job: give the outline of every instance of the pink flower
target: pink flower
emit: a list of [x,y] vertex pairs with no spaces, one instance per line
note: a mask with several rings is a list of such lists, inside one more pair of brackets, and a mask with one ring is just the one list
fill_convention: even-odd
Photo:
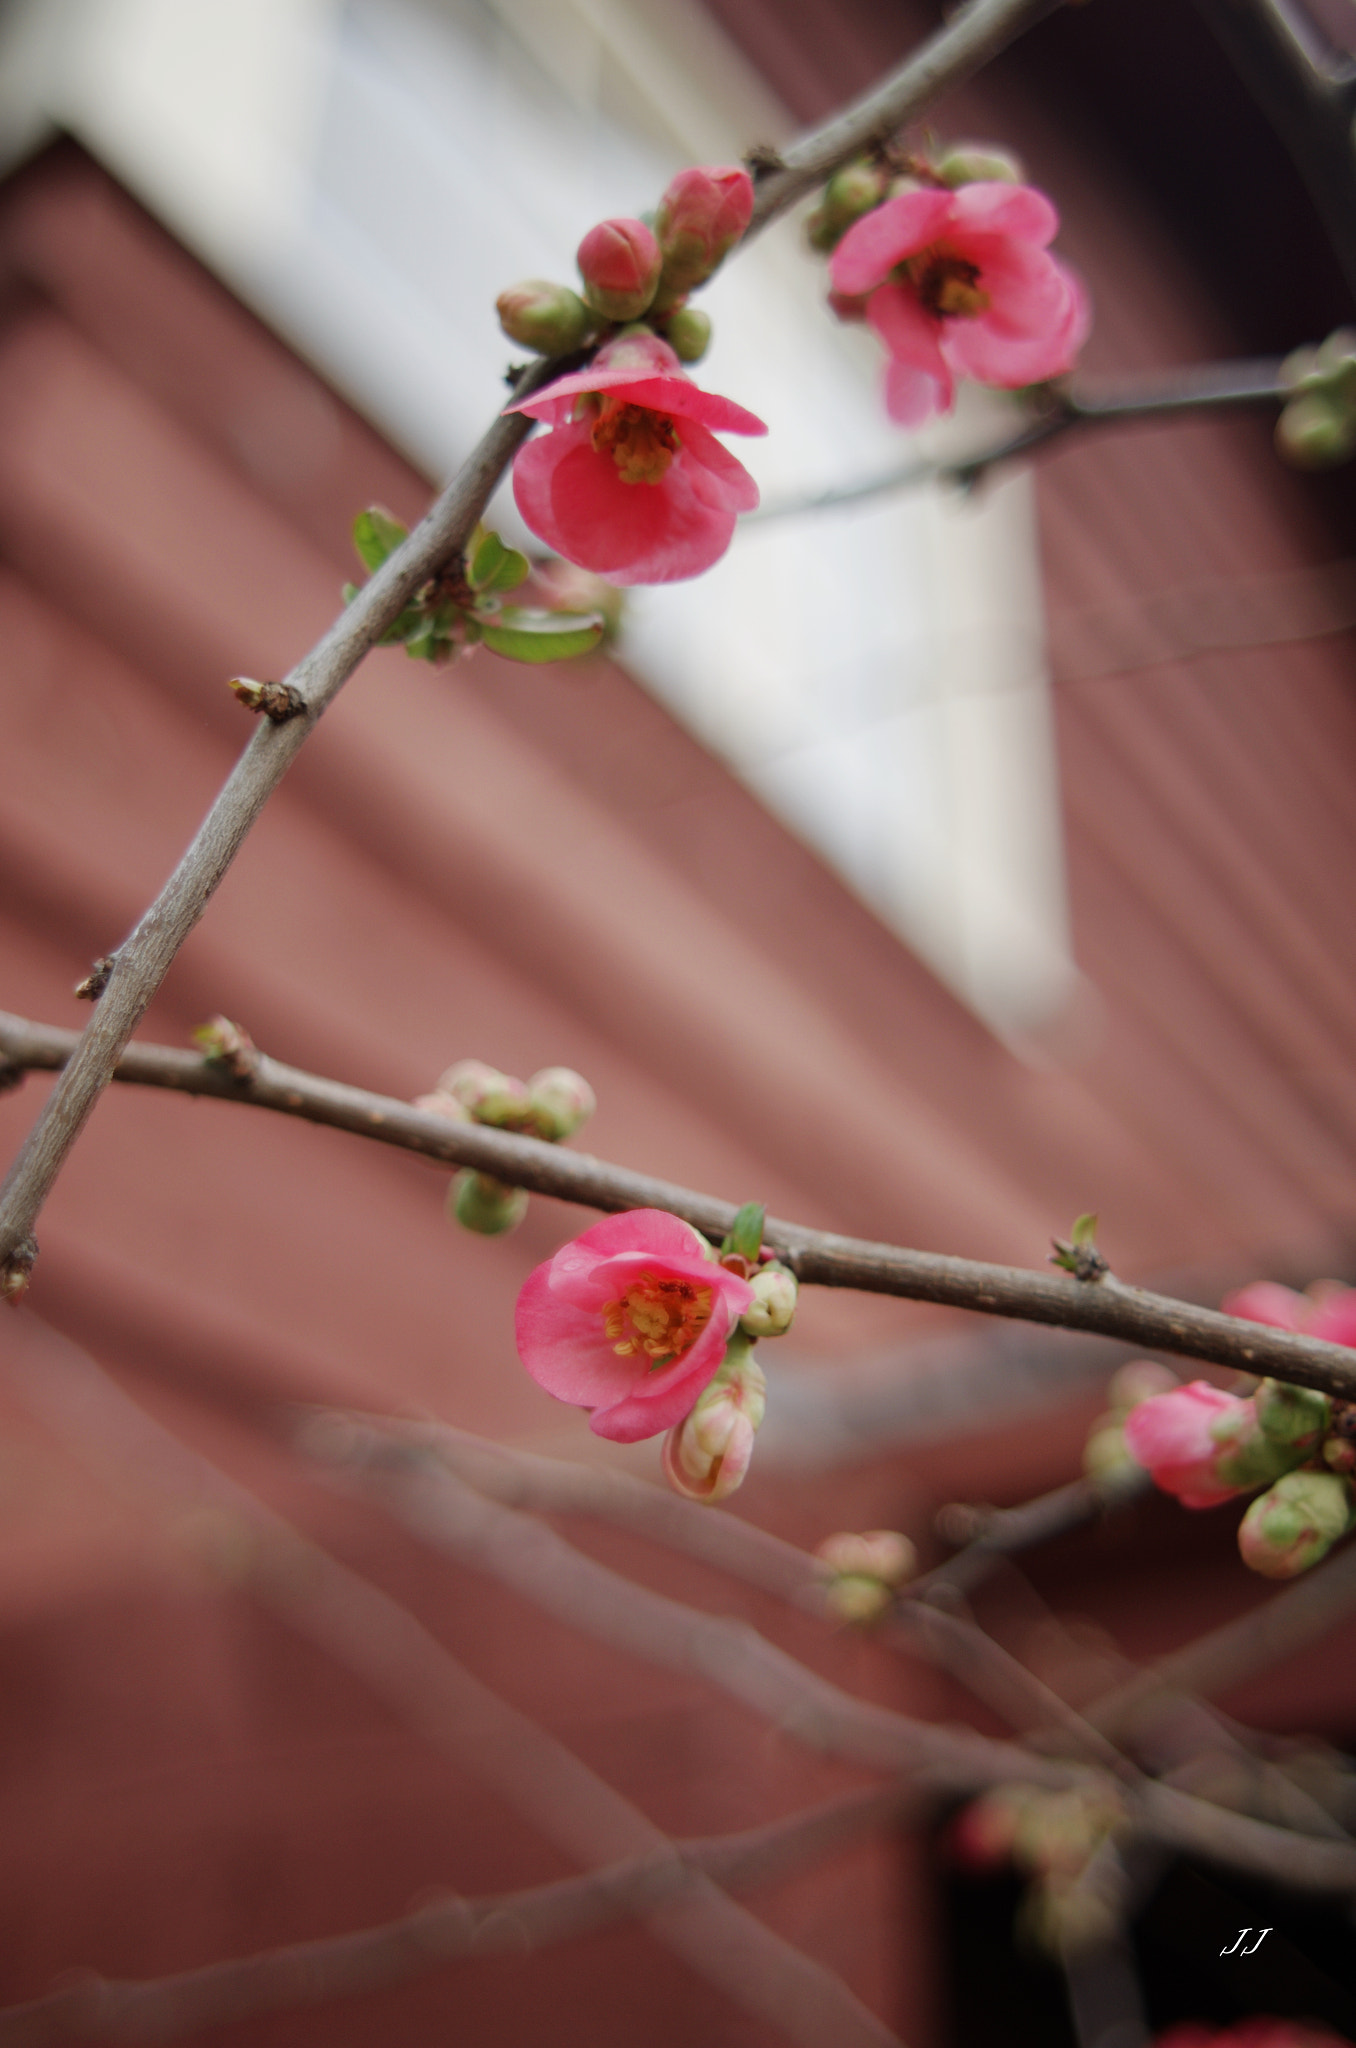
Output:
[[1009,389],[1051,378],[1071,368],[1091,322],[1086,294],[1076,277],[1045,249],[1059,227],[1057,213],[1047,198],[1033,187],[984,180],[950,190],[913,190],[888,201],[852,225],[834,252],[830,266],[834,292],[849,301],[867,294],[867,317],[891,353],[885,393],[889,415],[903,425],[917,425],[933,413],[951,409],[957,375]]
[[621,1442],[637,1441],[673,1427],[687,1416],[722,1364],[731,1330],[753,1298],[749,1284],[715,1262],[698,1231],[665,1211],[643,1209],[605,1218],[533,1271],[520,1293],[516,1316],[517,1343],[527,1372],[555,1398],[592,1410],[590,1427],[599,1435]]
[[1143,1401],[1130,1411],[1124,1423],[1125,1442],[1135,1460],[1148,1469],[1157,1487],[1180,1498],[1187,1508],[1210,1507],[1279,1475],[1296,1458],[1262,1436],[1253,1404],[1199,1380]]
[[1318,1283],[1304,1294],[1280,1285],[1263,1281],[1254,1283],[1226,1297],[1221,1305],[1226,1313],[1341,1345],[1356,1347],[1356,1290],[1331,1281]]
[[587,370],[558,380],[514,409],[549,424],[553,431],[526,444],[515,460],[513,478],[517,506],[530,529],[569,560],[624,585],[679,580],[699,574],[720,558],[730,543],[737,514],[757,507],[759,490],[745,468],[715,439],[711,429],[749,434],[766,433],[764,423],[728,399],[701,391],[683,372],[673,349],[652,334],[621,335],[602,349]]

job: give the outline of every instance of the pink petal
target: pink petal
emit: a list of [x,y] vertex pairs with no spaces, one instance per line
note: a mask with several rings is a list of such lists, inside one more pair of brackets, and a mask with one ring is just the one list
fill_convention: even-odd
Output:
[[717,511],[745,512],[755,510],[761,500],[758,485],[741,463],[697,421],[689,420],[683,426],[681,462],[688,485],[699,500]]
[[887,366],[885,382],[886,409],[890,418],[905,427],[917,427],[936,414],[950,411],[954,401],[954,385],[950,373],[944,369],[941,377],[933,377],[907,363],[893,360]]
[[520,1294],[515,1316],[515,1335],[524,1366],[537,1383],[557,1398],[573,1405],[591,1408],[610,1405],[625,1397],[646,1362],[618,1355],[608,1343],[598,1310],[579,1308],[561,1300],[551,1287],[549,1263],[531,1273]]
[[924,310],[913,293],[900,285],[886,284],[872,293],[867,304],[867,318],[895,360],[904,363],[938,381],[947,381],[948,374],[940,346],[942,322]]
[[572,1241],[573,1247],[583,1246],[598,1254],[608,1256],[627,1251],[646,1251],[680,1258],[705,1257],[706,1241],[694,1227],[668,1211],[645,1207],[609,1215],[587,1229]]
[[957,230],[1009,236],[1043,247],[1053,239],[1059,226],[1057,210],[1043,193],[1033,187],[1000,181],[977,181],[961,187],[954,193],[952,219]]
[[714,1316],[690,1351],[671,1366],[634,1377],[630,1388],[608,1404],[598,1404],[590,1418],[590,1429],[596,1434],[618,1442],[635,1442],[666,1431],[684,1419],[722,1364],[731,1323]]
[[1328,1295],[1313,1309],[1305,1328],[1305,1334],[1329,1342],[1356,1348],[1356,1289],[1346,1288]]
[[[943,340],[943,352],[956,371],[991,385],[1012,388],[1060,375],[1072,367],[1088,330],[1090,310],[1079,282],[1052,258],[1040,258],[1047,275],[995,283],[992,307],[974,318],[948,320]],[[991,272],[984,272],[984,283],[989,284]]]
[[1221,1305],[1225,1313],[1279,1328],[1298,1331],[1308,1319],[1311,1303],[1305,1295],[1275,1283],[1255,1282],[1226,1296]]
[[923,191],[904,194],[889,201],[854,224],[838,244],[829,264],[834,291],[856,297],[882,283],[896,264],[925,247],[942,232],[951,215],[953,194],[941,191]]
[[570,424],[576,397],[599,392],[674,416],[696,418],[711,429],[761,436],[768,431],[765,423],[751,412],[719,394],[706,392],[680,373],[637,374],[634,368],[600,368],[596,365],[555,381],[542,392],[506,410],[506,414],[521,413],[554,426]]

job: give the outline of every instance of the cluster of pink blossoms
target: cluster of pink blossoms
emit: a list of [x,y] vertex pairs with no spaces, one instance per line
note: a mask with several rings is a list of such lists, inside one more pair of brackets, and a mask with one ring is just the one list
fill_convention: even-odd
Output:
[[568,1243],[530,1275],[519,1296],[515,1336],[528,1373],[555,1398],[590,1411],[590,1428],[601,1437],[629,1444],[668,1431],[663,1466],[674,1489],[700,1501],[724,1498],[742,1482],[763,1413],[764,1378],[750,1351],[755,1337],[782,1334],[792,1318],[796,1290],[793,1276],[774,1263],[761,1264],[735,1253],[719,1256],[697,1230],[666,1211],[643,1209],[609,1217]]
[[[1356,1472],[1356,1410],[1317,1391],[1268,1379],[1244,1398],[1199,1381],[1151,1396],[1132,1407],[1124,1422],[1124,1445],[1160,1486],[1190,1508],[1206,1508],[1246,1493],[1256,1493],[1239,1528],[1239,1551],[1250,1568],[1268,1577],[1289,1578],[1315,1565],[1356,1522],[1352,1477]],[[1327,1283],[1306,1296],[1270,1283],[1257,1283],[1225,1299],[1226,1312],[1338,1343],[1356,1346],[1356,1290]]]

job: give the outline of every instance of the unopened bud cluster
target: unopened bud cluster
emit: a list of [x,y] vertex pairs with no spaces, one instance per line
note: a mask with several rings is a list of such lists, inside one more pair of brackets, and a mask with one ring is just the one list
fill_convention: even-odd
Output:
[[1115,1921],[1110,1904],[1081,1880],[1093,1855],[1107,1838],[1123,1830],[1128,1816],[1115,1794],[1104,1788],[1050,1792],[1022,1785],[1001,1786],[971,1801],[952,1821],[947,1842],[954,1859],[967,1869],[985,1873],[1011,1864],[1029,1883],[1020,1911],[1019,1929],[1034,1945],[1050,1953],[1068,1952],[1105,1938]]
[[1277,448],[1284,458],[1299,468],[1331,468],[1349,459],[1356,451],[1356,330],[1340,328],[1315,348],[1302,348],[1293,352],[1281,366],[1281,385],[1291,394],[1279,415],[1276,428]]
[[838,1532],[822,1540],[815,1553],[824,1576],[824,1600],[831,1613],[844,1622],[863,1624],[875,1621],[889,1609],[897,1589],[915,1574],[918,1554],[910,1540],[898,1531],[878,1530],[865,1532]]
[[619,329],[640,323],[667,342],[682,363],[698,362],[705,353],[712,333],[709,317],[687,304],[688,295],[709,280],[748,227],[753,205],[752,181],[741,167],[693,167],[676,174],[663,195],[651,222],[622,216],[600,222],[585,235],[576,253],[580,290],[547,280],[529,280],[504,290],[495,304],[501,327],[511,340],[546,356],[562,355],[606,340]]
[[1123,1423],[1125,1446],[1162,1490],[1175,1494],[1188,1507],[1206,1507],[1262,1488],[1239,1526],[1239,1549],[1247,1566],[1268,1578],[1291,1578],[1315,1565],[1356,1522],[1356,1503],[1350,1476],[1356,1468],[1356,1410],[1315,1390],[1265,1378],[1249,1396],[1230,1394],[1201,1381],[1149,1396],[1131,1408]]
[[[445,1071],[431,1092],[416,1098],[414,1106],[460,1122],[472,1122],[553,1142],[570,1137],[594,1112],[597,1100],[588,1082],[574,1070],[559,1066],[541,1069],[526,1082],[475,1059],[462,1059]],[[478,1170],[464,1169],[455,1176],[448,1198],[449,1213],[463,1226],[483,1235],[501,1235],[515,1228],[527,1210],[527,1193]]]

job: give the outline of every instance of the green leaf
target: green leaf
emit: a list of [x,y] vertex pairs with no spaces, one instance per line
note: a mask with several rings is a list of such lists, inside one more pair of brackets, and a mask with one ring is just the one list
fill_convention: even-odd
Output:
[[355,550],[369,571],[376,571],[408,536],[408,529],[382,508],[374,505],[359,513],[353,523],[352,536]]
[[492,587],[496,572],[509,552],[499,535],[492,530],[480,529],[467,556],[466,575],[471,587],[477,590]]
[[728,1233],[721,1246],[721,1253],[736,1253],[753,1265],[757,1262],[761,1247],[766,1205],[750,1202],[741,1206]]
[[1095,1212],[1088,1212],[1079,1216],[1073,1226],[1071,1236],[1073,1246],[1081,1248],[1095,1243],[1098,1218]]
[[494,652],[511,659],[533,663],[572,658],[592,651],[602,637],[605,621],[600,613],[576,614],[506,607],[493,622],[481,621],[483,642]]
[[408,644],[411,639],[424,631],[428,623],[427,616],[419,606],[408,606],[401,612],[382,636],[378,644],[384,646]]
[[507,548],[503,560],[497,569],[492,580],[484,586],[487,591],[508,592],[518,587],[530,573],[530,564],[527,558],[517,550]]

